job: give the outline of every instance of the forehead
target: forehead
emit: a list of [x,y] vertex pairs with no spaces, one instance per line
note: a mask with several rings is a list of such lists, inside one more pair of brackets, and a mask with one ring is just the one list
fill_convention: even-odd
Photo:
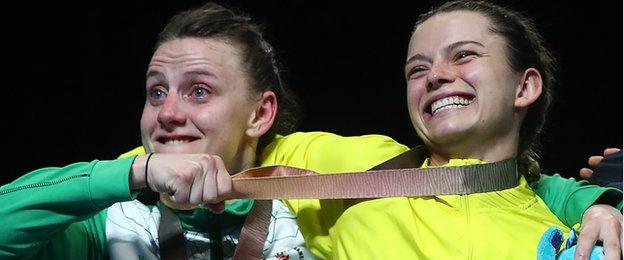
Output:
[[208,63],[213,66],[224,67],[228,67],[240,69],[240,53],[237,47],[225,40],[214,38],[188,38],[175,39],[165,42],[158,47],[152,58],[152,63],[160,61],[173,64],[183,64],[187,65],[190,63]]
[[410,40],[410,52],[416,49],[420,51],[425,51],[430,50],[436,46],[447,45],[454,42],[471,40],[479,42],[486,43],[495,38],[501,38],[489,30],[492,25],[487,17],[480,13],[471,11],[452,11],[437,14],[428,19],[417,27]]

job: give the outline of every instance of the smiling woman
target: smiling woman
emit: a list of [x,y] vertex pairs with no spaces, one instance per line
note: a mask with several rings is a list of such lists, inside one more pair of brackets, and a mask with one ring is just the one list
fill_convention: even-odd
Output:
[[[532,150],[544,124],[545,112],[550,104],[551,94],[553,59],[549,52],[542,46],[541,37],[522,20],[519,25],[508,22],[495,15],[487,17],[477,12],[469,12],[461,9],[461,5],[452,6],[429,19],[424,18],[418,23],[410,42],[406,67],[408,86],[408,105],[412,121],[421,138],[433,151],[431,160],[434,165],[445,165],[451,157],[480,158],[486,161],[497,161],[514,156],[519,152],[521,171],[533,178],[539,174],[539,167],[535,161],[537,154]],[[531,42],[522,43],[522,26]],[[477,9],[484,13],[495,11]],[[451,13],[454,8],[460,9]],[[524,120],[528,110],[528,118]]]
[[[411,30],[415,10],[426,7],[395,8],[384,5],[361,6],[368,12],[353,12],[352,4],[343,9],[331,5],[328,11],[342,10],[337,19],[322,19],[325,10],[309,9],[307,4],[291,6],[280,2],[289,12],[282,12],[261,0],[247,8],[262,7],[281,29],[285,24],[296,29],[276,34],[300,62],[299,74],[311,75],[297,82],[308,103],[308,128],[350,129],[354,133],[387,131],[405,139],[419,134],[433,155],[422,167],[474,164],[520,156],[521,175],[516,188],[484,194],[392,198],[366,201],[310,200],[273,201],[272,221],[262,257],[302,259],[316,257],[341,259],[392,258],[535,258],[537,237],[551,224],[564,230],[580,221],[602,239],[606,228],[612,252],[619,252],[620,230],[607,227],[622,220],[619,211],[608,205],[591,205],[602,202],[621,207],[621,192],[544,174],[529,188],[527,180],[535,176],[533,161],[523,156],[536,130],[522,127],[533,118],[540,125],[541,109],[531,112],[550,87],[547,70],[534,63],[515,63],[513,48],[525,54],[537,49],[509,47],[532,37],[511,38],[494,18],[508,13],[489,3],[469,2],[465,4],[501,11],[494,14],[468,8],[454,1],[423,17],[414,31],[407,51],[398,39]],[[116,109],[122,95],[110,86],[119,87],[123,93],[134,91],[144,96],[127,95],[130,101],[145,100],[140,125],[143,145],[117,159],[35,170],[0,188],[0,219],[6,220],[0,227],[0,241],[0,257],[58,258],[67,256],[66,247],[75,258],[165,258],[167,238],[159,234],[161,226],[176,225],[183,236],[181,249],[194,258],[229,258],[234,252],[243,221],[254,203],[248,200],[227,201],[232,193],[230,174],[253,166],[288,165],[326,173],[363,171],[406,151],[407,147],[384,135],[370,135],[346,137],[324,132],[288,133],[292,123],[287,92],[273,50],[250,18],[213,3],[176,15],[159,36],[149,63],[138,72],[139,84],[100,82],[108,71],[122,72],[122,63],[101,53],[90,65],[104,58],[115,60],[115,70],[100,64],[82,87],[89,88],[87,101],[102,102],[106,109]],[[140,119],[121,124],[90,119],[88,123],[72,122],[72,128],[88,129],[89,150],[109,142],[107,129],[125,132]],[[172,203],[190,203],[195,208],[171,212],[164,204],[146,200],[134,200],[137,194],[154,195],[149,190],[172,196]],[[162,15],[151,2],[126,12],[145,26]],[[126,38],[152,38],[141,30],[126,29],[134,24],[122,19],[120,28],[132,36],[99,37],[96,33],[86,47],[108,37],[126,44]],[[389,115],[406,113],[396,93],[406,93],[414,129],[397,130],[393,126],[408,122]],[[116,153],[137,145],[115,140]],[[371,19],[387,11],[403,18]],[[523,23],[522,17],[511,11],[510,23]],[[327,32],[336,31],[344,40],[327,39]],[[104,47],[116,55],[122,47],[114,45]],[[405,76],[401,77],[399,66],[406,58]],[[310,25],[299,27],[290,20],[307,21]],[[129,113],[108,113],[111,118],[124,117]],[[37,131],[52,124],[37,121]],[[56,134],[63,141],[72,134]],[[136,17],[133,11],[151,14]],[[588,249],[595,242],[585,238]],[[523,35],[526,28],[513,29]],[[100,18],[109,23],[109,15]],[[364,95],[374,96],[362,102]]]
[[[553,249],[550,256],[542,251],[541,240],[547,228],[560,229],[566,234],[571,230],[551,212],[529,185],[528,180],[540,179],[539,168],[533,148],[539,137],[551,99],[553,59],[530,20],[516,12],[488,1],[450,1],[419,17],[409,43],[405,69],[409,113],[416,131],[432,154],[421,167],[447,167],[500,161],[511,158],[518,158],[517,171],[504,174],[520,175],[518,184],[515,188],[482,193],[428,197],[388,198],[369,200],[353,205],[340,216],[330,233],[335,258],[354,259],[396,259],[528,259],[555,256],[560,244],[556,239],[545,239]],[[611,234],[614,244],[607,254],[617,258],[621,251],[620,230]],[[621,213],[609,213],[611,225],[621,226]],[[577,257],[589,253],[577,251]],[[365,237],[384,239],[361,239]]]
[[[3,103],[11,126],[5,129],[11,155],[5,164],[5,173],[0,176],[0,183],[4,184],[33,169],[52,165],[57,166],[98,157],[113,158],[123,149],[141,144],[138,122],[143,104],[135,101],[143,98],[145,73],[158,34],[173,14],[197,5],[197,1],[158,1],[136,0],[131,4],[121,1],[91,1],[82,3],[34,1],[13,4],[4,18],[10,21],[28,20],[5,29],[14,40],[8,41],[5,62],[12,65],[6,71],[5,82],[10,99],[18,100],[16,104]],[[345,3],[324,4],[316,2],[293,0],[285,4],[278,0],[267,0],[262,2],[231,0],[222,2],[245,10],[270,27],[270,39],[286,67],[294,91],[304,98],[305,117],[300,121],[300,130],[323,130],[349,135],[376,133],[392,136],[402,143],[413,145],[422,143],[412,129],[405,106],[405,78],[399,67],[404,61],[411,30],[416,19],[414,14],[426,11],[435,1],[407,1],[390,5],[360,5],[356,7]],[[578,2],[545,1],[537,5],[531,0],[497,1],[517,7],[535,18],[536,25],[547,39],[560,62],[558,93],[555,106],[545,130],[542,165],[546,169],[559,170],[565,177],[577,177],[578,168],[584,166],[587,155],[600,153],[607,146],[622,147],[622,88],[613,87],[622,85],[618,66],[603,66],[620,53],[622,44],[619,31],[612,29],[621,16],[618,9]],[[35,35],[27,28],[41,28]]]

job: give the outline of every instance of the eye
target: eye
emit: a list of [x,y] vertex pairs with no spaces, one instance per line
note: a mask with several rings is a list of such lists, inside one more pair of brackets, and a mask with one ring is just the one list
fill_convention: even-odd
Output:
[[197,88],[193,90],[193,95],[197,97],[202,97],[206,95],[207,95],[207,90],[206,90],[203,88]]
[[151,102],[161,102],[166,99],[167,94],[165,90],[162,87],[158,86],[156,87],[150,88],[150,89],[147,94],[150,101]]
[[458,52],[457,52],[452,60],[460,62],[469,60],[469,58],[475,56],[476,54],[476,53],[472,51],[463,50]]
[[406,75],[407,79],[414,79],[419,78],[425,75],[426,73],[427,68],[426,67],[421,65],[417,65],[409,69],[409,70]]
[[208,97],[211,93],[210,88],[205,84],[195,84],[191,87],[189,95],[191,97],[189,98],[198,99],[204,99]]

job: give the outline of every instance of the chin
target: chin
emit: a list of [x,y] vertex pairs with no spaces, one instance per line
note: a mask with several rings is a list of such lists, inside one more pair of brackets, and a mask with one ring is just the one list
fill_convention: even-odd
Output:
[[434,143],[441,144],[450,144],[463,141],[466,138],[471,138],[471,132],[472,132],[470,127],[460,127],[456,125],[438,125],[428,129],[427,134],[428,139]]
[[428,133],[433,136],[450,137],[458,135],[463,136],[467,133],[472,132],[478,127],[479,123],[479,119],[471,114],[469,113],[447,113],[434,118],[430,118],[424,125]]

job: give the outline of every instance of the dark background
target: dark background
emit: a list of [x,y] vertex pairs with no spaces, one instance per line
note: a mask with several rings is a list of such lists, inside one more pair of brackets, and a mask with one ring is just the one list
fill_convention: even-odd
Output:
[[[156,36],[173,14],[179,11],[200,5],[201,1],[96,1],[92,3],[24,2],[17,7],[4,7],[3,50],[3,88],[6,93],[1,111],[7,146],[4,172],[0,176],[0,185],[30,171],[45,166],[62,166],[73,162],[112,158],[140,144],[139,120],[144,100],[144,75]],[[372,133],[385,134],[411,146],[420,143],[411,125],[406,109],[405,84],[402,69],[411,30],[418,14],[429,9],[430,3],[426,1],[388,1],[347,3],[288,1],[229,1],[226,5],[242,9],[268,26],[268,37],[286,68],[287,78],[294,92],[301,97],[304,112],[299,129],[329,131],[345,135]],[[554,2],[530,1],[510,1],[512,5],[534,17],[540,29],[560,63],[560,73],[555,105],[544,141],[543,165],[549,170],[559,172],[566,176],[577,177],[579,168],[584,166],[588,155],[600,153],[604,147],[622,147],[622,2],[609,3],[581,1]]]

